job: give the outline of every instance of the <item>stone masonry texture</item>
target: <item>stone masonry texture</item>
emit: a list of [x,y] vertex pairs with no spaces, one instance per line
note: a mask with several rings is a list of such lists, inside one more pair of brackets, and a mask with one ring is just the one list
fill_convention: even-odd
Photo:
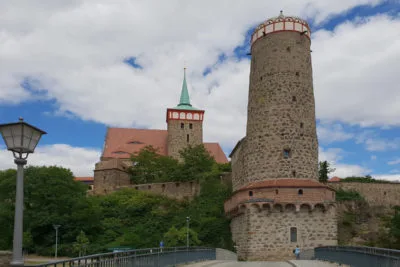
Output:
[[12,257],[12,252],[8,251],[0,251],[0,267],[9,267],[10,265],[10,264]]
[[[248,115],[246,139],[241,150],[243,162],[243,173],[240,177],[245,177],[246,181],[234,182],[234,190],[248,182],[267,179],[284,178],[307,178],[318,179],[318,144],[316,132],[315,113],[310,47],[310,39],[295,32],[280,32],[268,35],[256,42],[252,47],[252,55],[248,107]],[[284,157],[284,149],[289,150],[289,158]]]
[[[202,121],[180,120],[169,120],[167,128],[168,132],[168,155],[176,159],[180,159],[179,151],[180,151],[190,145],[193,146],[203,144],[203,136]],[[182,122],[184,124],[184,128],[182,130],[181,126]],[[190,125],[192,125],[192,129],[190,129]]]

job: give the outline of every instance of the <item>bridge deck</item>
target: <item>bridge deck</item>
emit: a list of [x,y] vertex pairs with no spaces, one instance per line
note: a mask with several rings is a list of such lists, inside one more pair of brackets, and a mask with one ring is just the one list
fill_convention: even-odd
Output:
[[339,266],[338,264],[319,261],[303,260],[292,260],[285,262],[247,262],[225,261],[206,261],[192,264],[184,266],[188,267],[335,267]]

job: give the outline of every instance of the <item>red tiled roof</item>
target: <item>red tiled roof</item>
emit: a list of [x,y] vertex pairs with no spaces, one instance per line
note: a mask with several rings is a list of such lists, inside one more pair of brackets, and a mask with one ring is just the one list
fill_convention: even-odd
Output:
[[329,182],[340,182],[341,180],[342,179],[336,176],[334,177],[332,177],[332,178],[327,181]]
[[251,183],[246,186],[239,189],[238,191],[245,190],[260,188],[269,187],[301,187],[308,188],[312,187],[317,188],[323,187],[325,188],[329,187],[317,181],[318,180],[308,179],[284,178],[281,178],[277,179],[270,179]]
[[94,181],[94,177],[75,177],[74,180],[79,181]]
[[[131,154],[138,152],[143,148],[148,145],[158,148],[161,155],[167,155],[167,137],[168,133],[167,130],[139,129],[131,128],[108,128],[102,158],[129,158]],[[215,159],[219,163],[227,163],[228,161],[223,151],[218,143],[204,143],[205,147]]]

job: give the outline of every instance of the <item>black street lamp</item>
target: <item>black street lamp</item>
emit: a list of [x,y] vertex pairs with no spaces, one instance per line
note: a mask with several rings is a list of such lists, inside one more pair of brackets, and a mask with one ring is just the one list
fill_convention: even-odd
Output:
[[15,164],[17,164],[17,175],[16,192],[15,211],[14,224],[13,247],[13,254],[11,264],[12,267],[23,267],[24,263],[22,253],[23,231],[23,201],[24,197],[23,186],[23,167],[27,162],[27,158],[30,153],[33,153],[42,135],[47,133],[25,122],[20,118],[18,123],[0,124],[0,132],[9,151],[13,152],[14,160]]

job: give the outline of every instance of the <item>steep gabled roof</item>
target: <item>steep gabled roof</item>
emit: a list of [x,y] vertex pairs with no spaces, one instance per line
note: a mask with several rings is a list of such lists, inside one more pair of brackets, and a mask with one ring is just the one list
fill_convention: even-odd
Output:
[[[130,154],[136,153],[146,146],[150,145],[159,149],[159,154],[163,155],[167,155],[167,140],[168,134],[167,130],[138,129],[132,128],[108,128],[102,157],[104,159],[118,158],[123,159],[130,158]],[[204,143],[205,147],[215,159],[219,163],[227,163],[228,161],[222,149],[218,143]]]

